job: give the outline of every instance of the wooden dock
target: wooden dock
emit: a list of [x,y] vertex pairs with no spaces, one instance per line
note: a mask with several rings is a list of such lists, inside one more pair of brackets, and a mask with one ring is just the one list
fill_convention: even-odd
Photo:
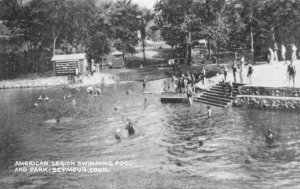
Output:
[[184,92],[183,94],[174,92],[163,92],[161,98],[161,102],[164,103],[177,103],[188,102],[188,99],[186,94]]

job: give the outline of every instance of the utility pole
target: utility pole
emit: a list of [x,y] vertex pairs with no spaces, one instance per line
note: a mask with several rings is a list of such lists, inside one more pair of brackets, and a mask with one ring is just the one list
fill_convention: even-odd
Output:
[[251,26],[250,24],[250,31],[251,43],[251,47],[252,61],[254,64],[254,46],[253,31],[252,27],[253,13],[253,5],[252,0],[251,1],[251,9],[250,22]]

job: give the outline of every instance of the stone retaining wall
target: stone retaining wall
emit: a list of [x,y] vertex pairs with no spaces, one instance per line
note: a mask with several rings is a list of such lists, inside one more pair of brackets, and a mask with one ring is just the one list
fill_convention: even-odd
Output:
[[244,86],[239,88],[239,91],[241,95],[253,95],[266,96],[270,96],[287,97],[300,97],[300,88],[287,88],[289,87],[283,88],[265,87],[248,86]]
[[235,99],[233,103],[233,106],[239,107],[252,108],[264,109],[279,110],[295,110],[300,111],[300,98],[292,97],[281,97],[265,96],[245,95],[238,95]]

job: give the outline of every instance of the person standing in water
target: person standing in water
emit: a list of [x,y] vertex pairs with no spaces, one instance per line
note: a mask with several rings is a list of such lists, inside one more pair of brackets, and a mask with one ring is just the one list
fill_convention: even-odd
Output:
[[147,77],[146,75],[143,81],[143,89],[145,92],[146,88],[147,82]]
[[267,130],[267,134],[265,140],[265,141],[268,145],[272,145],[274,142],[273,132],[269,129]]
[[191,106],[193,102],[192,93],[192,88],[193,87],[189,86],[187,88],[186,95],[187,93],[187,97],[189,101],[189,102]]
[[207,114],[208,118],[211,118],[211,110],[210,106],[207,106]]

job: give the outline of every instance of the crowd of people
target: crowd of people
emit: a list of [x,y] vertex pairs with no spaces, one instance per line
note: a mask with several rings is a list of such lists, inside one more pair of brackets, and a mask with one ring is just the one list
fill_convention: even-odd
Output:
[[[237,83],[245,83],[245,79],[243,78],[247,77],[250,85],[252,84],[252,75],[254,70],[252,65],[250,62],[246,62],[244,57],[243,55],[240,59],[240,63],[238,65],[236,58],[233,62],[232,67],[233,80],[232,82]],[[228,80],[228,69],[226,65],[224,65],[223,70],[224,79],[223,80],[224,83],[229,82],[231,82],[232,81]]]

